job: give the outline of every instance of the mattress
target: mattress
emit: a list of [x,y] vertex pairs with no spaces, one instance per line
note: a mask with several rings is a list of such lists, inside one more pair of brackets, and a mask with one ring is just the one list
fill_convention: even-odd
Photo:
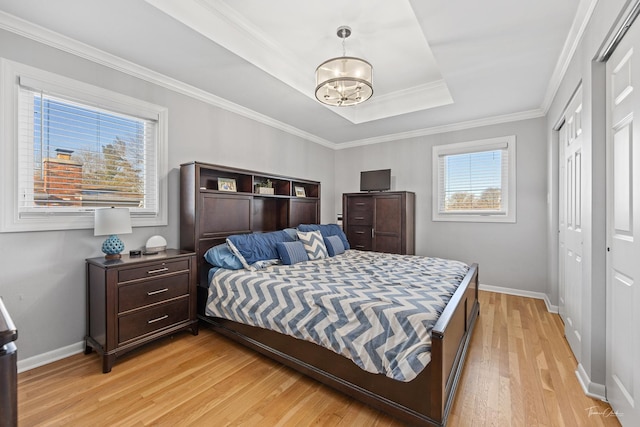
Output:
[[278,265],[255,271],[218,269],[211,277],[206,308],[207,315],[272,330],[320,345],[348,358],[365,371],[382,374],[399,381],[411,381],[430,361],[431,331],[449,300],[470,268],[462,262],[438,258],[348,250],[343,254],[319,260],[303,262],[288,266]]

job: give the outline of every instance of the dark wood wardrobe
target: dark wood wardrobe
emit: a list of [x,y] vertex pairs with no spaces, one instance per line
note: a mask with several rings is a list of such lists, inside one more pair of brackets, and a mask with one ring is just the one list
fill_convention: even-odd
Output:
[[352,249],[401,254],[415,254],[415,196],[414,192],[398,191],[392,192],[360,193],[343,193],[343,228]]

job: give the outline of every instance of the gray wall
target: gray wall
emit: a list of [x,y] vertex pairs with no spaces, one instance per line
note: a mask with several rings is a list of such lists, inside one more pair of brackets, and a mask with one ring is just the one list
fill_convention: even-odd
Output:
[[[341,207],[341,193],[346,192],[357,192],[359,188],[359,171],[392,168],[392,189],[400,191],[412,191],[416,193],[416,254],[458,259],[469,263],[478,262],[480,269],[480,283],[487,285],[540,293],[546,292],[547,249],[546,225],[546,122],[544,118],[539,118],[446,133],[366,146],[350,148],[336,151],[336,194],[335,205],[339,211]],[[516,135],[517,145],[517,223],[432,222],[432,147],[436,145],[491,138],[506,135]]]
[[[4,31],[0,30],[0,56],[158,104],[169,107],[169,223],[168,227],[136,228],[131,235],[121,235],[127,250],[143,246],[149,236],[159,233],[167,238],[170,247],[179,245],[179,164],[195,160],[321,181],[322,196],[321,203],[323,221],[327,222],[334,219],[333,193],[334,189],[333,151],[330,149],[144,81]],[[0,233],[0,245],[2,252],[0,259],[0,293],[19,331],[18,347],[20,360],[79,344],[85,333],[85,281],[84,258],[101,256],[100,248],[103,237],[93,237],[93,230],[17,233]]]

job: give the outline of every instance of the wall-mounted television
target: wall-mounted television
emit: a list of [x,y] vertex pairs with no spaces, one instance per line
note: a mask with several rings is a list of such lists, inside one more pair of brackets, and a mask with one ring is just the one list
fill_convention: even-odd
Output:
[[360,178],[360,191],[383,191],[390,190],[391,186],[391,169],[384,169],[382,170],[362,171]]

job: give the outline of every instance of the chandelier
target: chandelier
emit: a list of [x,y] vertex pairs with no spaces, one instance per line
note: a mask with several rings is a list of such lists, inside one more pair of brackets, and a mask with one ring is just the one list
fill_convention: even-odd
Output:
[[337,29],[337,36],[342,39],[343,56],[330,59],[319,65],[316,70],[316,85],[315,96],[320,102],[333,106],[349,106],[358,104],[365,101],[373,95],[372,78],[372,64],[360,58],[346,56],[345,39],[351,35],[351,28],[347,26],[342,26]]

